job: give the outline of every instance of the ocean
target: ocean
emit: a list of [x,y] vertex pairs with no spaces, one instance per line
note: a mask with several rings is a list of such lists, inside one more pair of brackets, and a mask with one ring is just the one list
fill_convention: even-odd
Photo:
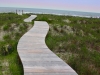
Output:
[[16,10],[21,11],[23,10],[25,14],[26,13],[31,13],[44,14],[50,14],[63,15],[77,16],[84,17],[89,17],[100,18],[100,13],[86,12],[75,11],[61,10],[56,10],[48,9],[44,9],[30,8],[22,8],[8,7],[0,7],[0,13],[14,12],[16,12]]

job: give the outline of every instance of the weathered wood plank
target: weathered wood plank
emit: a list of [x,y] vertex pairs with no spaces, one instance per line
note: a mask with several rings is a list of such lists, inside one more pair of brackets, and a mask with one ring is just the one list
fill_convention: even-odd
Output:
[[30,17],[24,20],[24,22],[30,22],[38,16],[36,15],[31,15]]

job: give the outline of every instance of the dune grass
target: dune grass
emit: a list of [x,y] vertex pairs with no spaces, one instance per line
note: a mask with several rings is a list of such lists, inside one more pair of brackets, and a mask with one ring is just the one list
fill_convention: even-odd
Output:
[[[2,39],[0,39],[0,75],[23,75],[23,67],[17,52],[17,45],[20,38],[26,31],[27,33],[28,28],[31,24],[31,28],[32,27],[31,23],[24,23],[23,20],[31,15],[25,14],[27,15],[19,15],[12,13],[0,13],[0,32],[2,32],[5,34],[3,35],[1,34],[0,36],[2,36]],[[11,49],[10,51],[6,52],[6,53],[5,55],[3,50],[5,49],[6,51],[7,45],[10,45]]]
[[47,21],[49,23],[50,29],[46,38],[46,43],[48,47],[62,59],[67,63],[80,75],[100,75],[100,19],[94,18],[75,17],[71,16],[64,16],[50,15],[46,14],[48,15],[39,14],[36,20],[43,21]]
[[[100,19],[92,18],[75,17],[69,16],[65,16],[49,15],[37,14],[38,16],[36,19],[36,20],[41,21],[47,21],[49,24],[50,28],[48,34],[46,38],[46,43],[49,48],[62,59],[67,63],[80,75],[100,75]],[[17,49],[17,45],[20,38],[28,29],[29,26],[34,23],[34,19],[32,23],[24,23],[23,20],[25,18],[29,16],[30,15],[22,15],[24,16],[17,15],[13,13],[0,13],[0,32],[3,32],[4,34],[0,40],[0,75],[23,75],[23,67],[18,56]],[[12,48],[12,49],[10,53],[6,55],[3,55],[2,52],[2,47],[10,44]]]

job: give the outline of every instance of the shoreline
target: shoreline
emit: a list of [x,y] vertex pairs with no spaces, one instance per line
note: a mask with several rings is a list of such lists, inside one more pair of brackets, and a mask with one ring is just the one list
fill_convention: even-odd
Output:
[[[47,14],[51,15],[49,14],[53,15],[64,16],[68,16],[77,17],[90,18],[96,18],[100,19],[100,16],[95,16],[97,17],[93,16],[89,16],[77,15],[65,14],[61,14],[53,13],[49,13],[37,12],[23,12],[23,14]],[[1,13],[16,13],[16,12],[0,12]],[[21,13],[22,12],[18,12],[17,13]]]
[[52,13],[48,13],[38,12],[22,12],[25,14],[50,14],[48,15],[52,14],[50,15],[56,15],[61,16],[59,15],[64,16],[69,16],[78,17],[91,18],[100,18],[98,15],[98,17],[88,16],[76,15],[63,14]]

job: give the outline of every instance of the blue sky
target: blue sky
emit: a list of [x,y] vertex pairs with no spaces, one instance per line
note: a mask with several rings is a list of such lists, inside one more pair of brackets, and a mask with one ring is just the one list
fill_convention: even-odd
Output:
[[18,7],[33,8],[38,8],[51,9],[66,10],[80,11],[95,12],[100,12],[99,8],[100,10],[100,0],[0,0],[0,6],[3,7]]

